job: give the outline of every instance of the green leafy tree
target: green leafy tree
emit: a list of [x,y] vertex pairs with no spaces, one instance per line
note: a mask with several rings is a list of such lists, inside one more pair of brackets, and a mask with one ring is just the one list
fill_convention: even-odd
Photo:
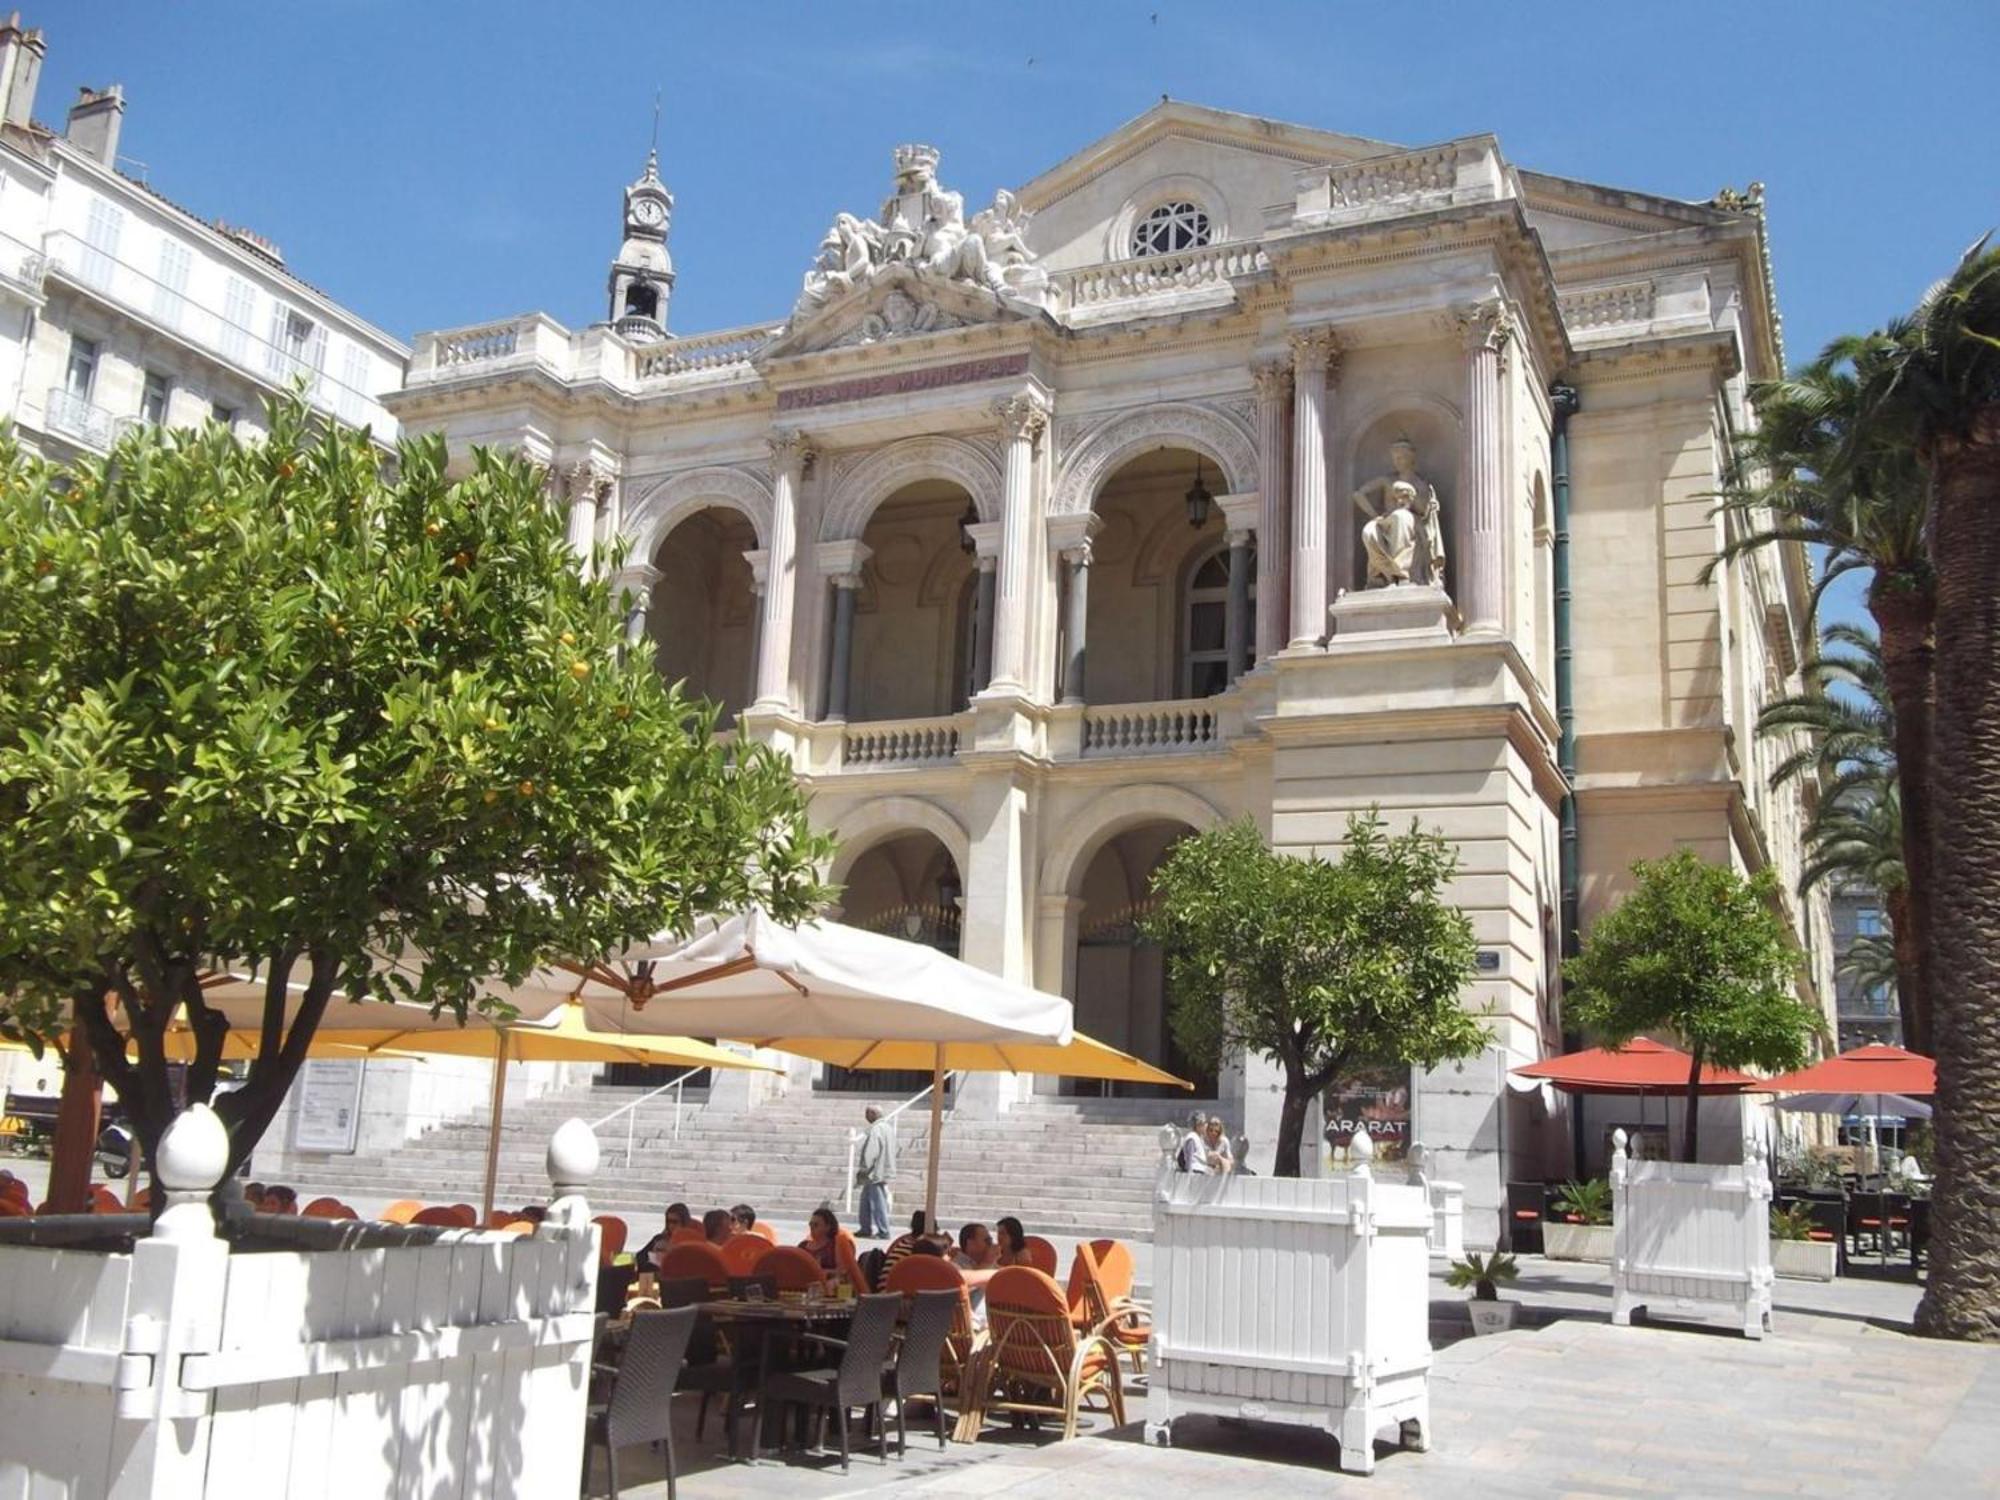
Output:
[[[794,918],[818,905],[824,841],[812,833],[789,766],[761,750],[718,745],[712,709],[665,686],[644,654],[626,654],[607,586],[583,581],[536,467],[487,452],[453,480],[440,439],[404,442],[390,463],[363,431],[316,428],[297,399],[273,405],[268,441],[240,442],[224,429],[128,436],[107,459],[48,465],[0,434],[0,849],[0,1024],[40,1046],[78,1020],[99,1070],[127,1103],[148,1156],[174,1110],[163,1037],[178,1016],[195,1037],[188,1098],[211,1098],[229,1021],[201,998],[206,973],[253,974],[265,986],[261,1026],[245,1086],[216,1100],[239,1161],[271,1120],[330,1001],[387,997],[452,1009],[493,1008],[482,987],[755,901]],[[423,954],[417,972],[382,972],[376,956]]]
[[1271,1057],[1283,1067],[1285,1088],[1276,1147],[1276,1175],[1298,1176],[1307,1108],[1314,1097],[1349,1069],[1396,1064],[1429,1066],[1478,1053],[1488,1038],[1482,1023],[1461,1007],[1461,995],[1476,971],[1476,948],[1469,919],[1441,895],[1457,867],[1457,854],[1441,837],[1417,829],[1391,837],[1375,812],[1351,816],[1338,861],[1274,853],[1249,822],[1223,826],[1179,842],[1152,878],[1156,902],[1145,929],[1166,951],[1174,1037],[1197,1065],[1214,1068],[1234,1048]]
[[1645,1031],[1673,1032],[1692,1055],[1682,1147],[1687,1161],[1696,1160],[1700,1071],[1706,1065],[1786,1071],[1805,1065],[1811,1039],[1823,1030],[1823,1020],[1793,990],[1800,963],[1787,923],[1780,914],[1777,878],[1768,868],[1747,879],[1725,866],[1707,863],[1689,849],[1660,860],[1634,864],[1637,886],[1618,906],[1597,919],[1578,956],[1564,964],[1566,1015],[1609,1045],[1621,1045]]

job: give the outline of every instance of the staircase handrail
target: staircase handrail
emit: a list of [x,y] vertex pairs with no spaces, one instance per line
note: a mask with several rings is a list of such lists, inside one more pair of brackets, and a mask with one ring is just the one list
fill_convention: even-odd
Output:
[[[852,1213],[854,1200],[854,1187],[858,1147],[866,1132],[850,1128],[848,1132],[843,1217]],[[922,1089],[890,1110],[883,1118],[892,1123],[907,1110],[928,1098],[934,1086],[934,1082],[925,1085]],[[956,1095],[952,1093],[943,1107],[943,1112],[948,1113],[955,1111]],[[944,1074],[944,1082],[948,1088],[953,1079],[959,1076],[959,1069]]]
[[684,1084],[697,1073],[708,1071],[704,1066],[688,1069],[666,1082],[621,1106],[603,1117],[591,1122],[593,1132],[623,1115],[627,1120],[627,1132],[623,1165],[629,1168],[632,1163],[635,1145],[634,1132],[637,1108],[671,1090],[674,1094],[673,1139],[679,1140]]

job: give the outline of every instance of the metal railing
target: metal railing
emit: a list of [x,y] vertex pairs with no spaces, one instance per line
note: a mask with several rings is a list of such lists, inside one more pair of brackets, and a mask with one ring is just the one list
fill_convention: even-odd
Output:
[[[850,1129],[848,1133],[843,1212],[843,1218],[853,1211],[858,1148],[865,1131]],[[924,1088],[889,1111],[883,1118],[892,1124],[906,1111],[929,1097],[935,1084],[926,1084]],[[954,1092],[943,1106],[944,1113],[949,1114],[955,1108],[956,1096]],[[949,1090],[954,1078],[960,1076],[955,1072],[947,1072],[944,1081]],[[911,1150],[925,1138],[921,1131],[911,1142]],[[928,1131],[928,1119],[924,1128]],[[897,1150],[903,1149],[899,1142]]]
[[130,419],[122,421],[106,409],[93,405],[88,399],[63,386],[48,389],[44,410],[45,421],[48,428],[93,449],[107,452]]
[[629,1168],[632,1163],[635,1147],[636,1112],[640,1106],[670,1091],[674,1094],[674,1108],[672,1134],[674,1140],[679,1141],[684,1087],[687,1080],[697,1074],[708,1070],[703,1066],[689,1069],[599,1119],[590,1122],[593,1132],[622,1116],[626,1117],[627,1125],[623,1166]]

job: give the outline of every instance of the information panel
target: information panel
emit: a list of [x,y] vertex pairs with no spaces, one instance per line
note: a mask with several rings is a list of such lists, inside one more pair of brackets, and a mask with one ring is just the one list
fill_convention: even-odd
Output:
[[356,1150],[364,1058],[306,1060],[296,1081],[293,1123],[293,1147],[297,1150],[349,1154]]

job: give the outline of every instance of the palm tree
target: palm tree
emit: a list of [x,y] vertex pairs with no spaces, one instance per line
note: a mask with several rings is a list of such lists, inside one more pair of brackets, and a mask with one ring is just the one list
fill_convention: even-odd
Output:
[[1751,550],[1780,543],[1803,543],[1825,548],[1826,562],[1809,598],[1814,614],[1830,582],[1853,571],[1870,572],[1865,604],[1876,626],[1880,703],[1887,715],[1900,791],[1905,949],[1911,961],[1899,985],[1906,1046],[1927,1052],[1931,1028],[1930,862],[1931,822],[1929,778],[1936,581],[1925,534],[1926,482],[1912,444],[1875,421],[1875,398],[1894,369],[1897,345],[1882,334],[1835,339],[1815,361],[1789,378],[1757,384],[1751,392],[1758,427],[1737,439],[1718,509],[1742,524],[1702,575]]
[[1930,544],[1936,567],[1936,701],[1931,788],[1936,831],[1931,939],[1937,1019],[1936,1178],[1929,1282],[1916,1316],[1919,1330],[1944,1336],[2000,1341],[2000,607],[2000,279],[2000,252],[1981,240],[1889,335],[1895,353],[1871,399],[1870,427],[1881,442],[1908,442],[1931,482]]
[[1928,1015],[1915,1003],[1922,989],[1920,937],[1911,916],[1895,740],[1895,721],[1879,639],[1855,625],[1835,624],[1824,630],[1820,654],[1803,665],[1806,693],[1769,702],[1759,715],[1758,734],[1804,739],[1772,772],[1772,786],[1810,776],[1819,791],[1802,838],[1807,852],[1799,884],[1801,896],[1823,883],[1856,884],[1879,890],[1890,926],[1895,982],[1905,1046],[1926,1051]]

